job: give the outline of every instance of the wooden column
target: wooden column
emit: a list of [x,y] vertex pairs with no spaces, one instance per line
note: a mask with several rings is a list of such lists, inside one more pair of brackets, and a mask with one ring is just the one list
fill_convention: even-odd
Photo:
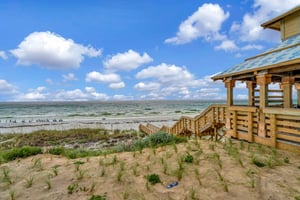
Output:
[[283,107],[286,108],[291,108],[292,106],[292,86],[294,83],[294,77],[283,77],[281,81],[281,87],[283,91],[283,102],[284,100]]
[[300,83],[295,83],[295,88],[297,91],[297,108],[300,108]]
[[260,92],[259,97],[260,95],[259,113],[259,118],[258,131],[258,135],[262,137],[266,137],[267,133],[265,120],[265,116],[263,112],[263,110],[268,104],[268,84],[271,83],[271,76],[273,75],[267,74],[261,74],[263,75],[259,75],[255,78],[257,79],[257,83],[260,87]]
[[[226,132],[230,133],[232,128],[231,125],[230,121],[231,115],[231,113],[228,108],[233,105],[233,89],[235,86],[235,80],[226,80],[225,82],[225,86],[227,89],[227,105],[226,122],[226,127],[228,131]],[[230,135],[229,133],[228,135]]]
[[255,104],[254,96],[255,92],[256,82],[252,81],[247,81],[246,84],[247,84],[248,92],[248,105],[250,106],[254,106]]
[[232,106],[233,104],[233,89],[235,86],[235,80],[226,80],[225,82],[225,86],[227,89],[227,106]]

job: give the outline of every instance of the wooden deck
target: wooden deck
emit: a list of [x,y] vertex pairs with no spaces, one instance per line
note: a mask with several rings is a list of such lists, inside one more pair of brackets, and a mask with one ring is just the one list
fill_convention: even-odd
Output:
[[230,106],[214,104],[210,106],[200,114],[193,118],[184,116],[182,117],[171,127],[164,126],[160,128],[150,124],[138,126],[141,131],[147,134],[152,134],[159,131],[162,131],[181,136],[190,136],[194,134],[201,137],[209,135],[213,138],[220,139],[217,130],[222,127],[226,127],[226,136],[250,142],[258,143],[276,148],[283,149],[300,153],[300,109],[292,109],[268,107],[260,110],[256,107],[244,106]]

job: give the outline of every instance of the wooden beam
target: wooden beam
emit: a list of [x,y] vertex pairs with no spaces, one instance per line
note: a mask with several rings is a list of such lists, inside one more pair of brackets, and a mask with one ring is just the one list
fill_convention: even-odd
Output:
[[289,77],[283,77],[281,83],[281,87],[283,90],[283,100],[284,102],[283,101],[284,108],[291,108],[292,106],[292,85],[294,84],[295,80],[295,78],[293,77],[287,76]]

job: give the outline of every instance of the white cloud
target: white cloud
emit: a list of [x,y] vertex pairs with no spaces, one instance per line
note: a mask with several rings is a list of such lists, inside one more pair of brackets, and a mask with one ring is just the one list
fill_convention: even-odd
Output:
[[235,51],[239,49],[235,43],[234,41],[230,40],[223,40],[221,44],[215,47],[216,50],[232,51]]
[[13,94],[17,92],[16,88],[14,87],[16,86],[14,86],[5,80],[1,79],[0,80],[0,94]]
[[[195,79],[194,75],[184,68],[173,65],[163,63],[156,66],[151,66],[147,68],[142,70],[136,74],[136,79],[147,79],[148,82],[140,82],[135,85],[134,89],[147,93],[141,96],[142,99],[152,98],[160,99],[164,99],[172,97],[182,99],[205,99],[219,99],[220,97],[219,92],[220,88],[224,88],[224,85],[219,82],[214,82],[210,77],[212,76],[205,76],[199,79]],[[198,92],[202,88],[206,88],[205,91]],[[210,95],[210,98],[206,97]]]
[[120,82],[116,83],[112,83],[108,86],[112,89],[120,89],[125,87],[125,83],[123,82]]
[[0,51],[0,58],[4,59],[5,60],[8,58],[5,52],[4,51]]
[[121,100],[119,101],[127,100],[131,100],[135,99],[131,96],[129,96],[117,94],[112,97],[114,100]]
[[169,65],[165,63],[155,66],[151,66],[142,70],[136,74],[136,78],[141,79],[154,78],[158,80],[159,82],[164,83],[176,83],[183,82],[188,83],[185,81],[190,81],[194,80],[194,75],[190,73],[187,69],[173,65]]
[[107,83],[120,82],[120,80],[121,80],[119,75],[114,73],[111,73],[103,74],[99,72],[94,71],[92,72],[88,72],[90,73],[86,74],[86,79],[84,79],[88,82],[98,82]]
[[73,73],[69,73],[66,75],[62,75],[63,79],[64,82],[71,81],[73,81],[78,80],[74,74]]
[[129,71],[137,68],[142,65],[153,61],[153,60],[147,53],[143,53],[143,55],[141,55],[137,52],[132,50],[128,50],[127,52],[121,53],[116,54],[109,58],[104,61],[104,67],[107,69],[115,71],[120,70],[125,71]]
[[253,49],[258,50],[262,50],[264,47],[261,45],[249,44],[241,48],[241,50],[252,50]]
[[263,22],[267,21],[276,16],[298,5],[299,5],[299,1],[295,0],[284,0],[286,1],[278,0],[272,0],[272,3],[268,0],[255,0],[253,5],[254,11],[253,13],[247,13],[245,14],[241,23],[236,22],[232,24],[231,29],[232,32],[236,32],[239,34],[241,41],[245,41],[268,40],[269,41],[279,40],[279,34],[274,31],[269,30],[265,30],[260,26]]
[[53,99],[57,101],[62,101],[60,100],[67,101],[78,101],[97,100],[108,100],[109,98],[110,97],[103,93],[99,93],[92,87],[85,87],[85,91],[79,90],[81,89],[67,90],[68,91],[64,90],[59,91],[52,96],[54,96]]
[[34,32],[29,35],[19,44],[18,48],[10,51],[17,59],[17,64],[22,65],[29,65],[36,64],[42,67],[53,69],[60,69],[79,68],[82,61],[84,60],[84,56],[95,57],[100,56],[103,50],[97,50],[92,47],[88,46],[84,46],[76,43],[71,39],[66,39],[61,36],[54,33],[48,32]]
[[49,93],[45,93],[45,89],[46,91],[47,89],[48,88],[41,86],[34,89],[29,89],[27,93],[23,94],[19,94],[19,96],[17,98],[18,101],[39,101],[48,100],[47,98],[49,95]]
[[219,32],[221,28],[222,24],[229,16],[229,12],[225,13],[223,9],[217,4],[206,3],[199,7],[197,11],[190,16],[184,21],[180,24],[179,29],[175,37],[169,38],[165,40],[166,43],[179,44],[184,44],[196,39],[200,37],[203,37],[208,40],[213,39],[219,39],[220,35]]
[[134,90],[135,89],[142,91],[156,90],[160,88],[160,84],[159,83],[151,82],[148,83],[140,82],[138,83],[134,86]]

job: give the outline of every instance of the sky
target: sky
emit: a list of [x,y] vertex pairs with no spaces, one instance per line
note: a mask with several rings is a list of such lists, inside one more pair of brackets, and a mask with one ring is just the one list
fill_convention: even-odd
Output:
[[[300,4],[300,0],[208,0],[204,1],[200,0],[98,0],[76,1],[44,0],[40,1],[32,0],[0,0],[0,101],[96,101],[139,100],[156,100],[160,99],[177,100],[213,100],[226,99],[226,90],[222,81],[213,82],[210,77],[238,64],[247,58],[258,54],[280,43],[280,35],[278,31],[264,29],[259,25]],[[236,99],[246,99],[247,90],[243,83],[237,83],[234,94]]]

